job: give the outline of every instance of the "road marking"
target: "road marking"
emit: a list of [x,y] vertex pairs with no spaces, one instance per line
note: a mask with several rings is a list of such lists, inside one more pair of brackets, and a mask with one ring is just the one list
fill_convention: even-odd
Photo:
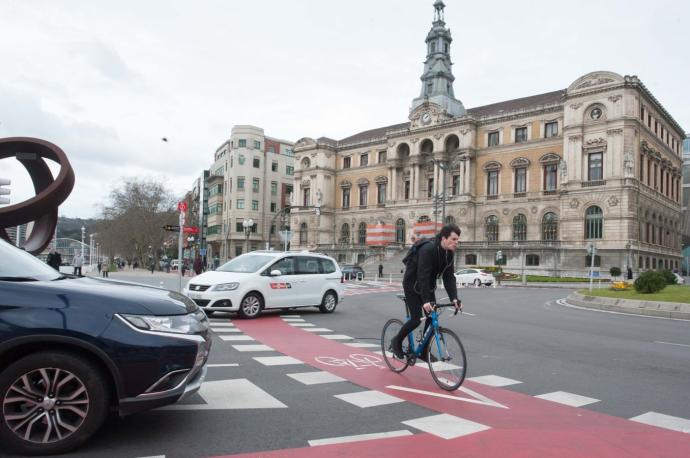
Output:
[[340,358],[328,356],[319,356],[314,359],[319,363],[330,366],[343,367],[353,367],[354,369],[361,370],[370,367],[377,367],[380,369],[386,369],[386,366],[381,358],[375,356],[363,354],[351,354],[346,358]]
[[164,410],[222,410],[245,409],[286,408],[287,406],[248,380],[246,379],[231,379],[227,380],[204,382],[198,392],[199,396],[204,400],[205,404],[175,404],[161,408]]
[[675,343],[662,341],[654,341],[654,343],[670,345],[677,346],[686,347],[690,347],[690,345],[686,344]]
[[283,317],[283,321],[291,323],[294,322],[305,322],[305,320],[301,318],[286,318],[288,317],[284,318]]
[[630,420],[641,423],[685,433],[690,433],[690,420],[654,412],[650,412],[631,418]]
[[211,328],[226,328],[230,327],[233,328],[236,326],[232,323],[211,323]]
[[280,317],[283,318],[298,318],[302,316],[298,314],[297,314],[281,314]]
[[358,348],[380,348],[380,344],[364,343],[357,342],[354,342],[350,343],[345,343],[345,345]]
[[299,364],[303,364],[303,362],[295,358],[288,356],[275,356],[273,357],[254,357],[253,359],[262,364],[266,366],[291,365]]
[[501,387],[513,385],[522,383],[522,382],[508,378],[502,377],[495,375],[485,375],[487,376],[472,377],[467,379],[469,380],[486,385],[494,387]]
[[224,341],[252,341],[254,340],[251,336],[243,335],[219,335],[218,337]]
[[491,429],[490,427],[485,425],[468,420],[449,414],[440,414],[401,422],[404,424],[444,439],[451,439]]
[[231,345],[234,349],[240,352],[250,352],[271,351],[275,351],[273,348],[267,345],[259,344],[254,345]]
[[466,393],[473,397],[475,399],[472,399],[456,396],[411,388],[392,385],[387,386],[387,388],[395,390],[403,391],[447,399],[478,404],[483,405],[508,409],[508,407],[490,399],[465,387],[461,387],[457,389]]
[[413,433],[407,430],[398,430],[400,431],[395,431],[380,433],[372,433],[359,435],[345,436],[314,440],[309,440],[308,442],[310,446],[316,446],[337,444],[380,439],[408,436],[413,435]]
[[334,332],[330,329],[324,328],[311,328],[309,329],[304,329],[305,331],[312,332]]
[[331,340],[352,340],[353,338],[349,336],[345,335],[342,335],[335,334],[331,335],[324,335],[320,336]]
[[372,390],[336,395],[335,397],[361,408],[365,408],[391,404],[405,402],[404,400],[382,392],[373,390]]
[[224,364],[209,364],[206,366],[210,368],[223,367],[236,367],[240,365],[236,363],[226,363]]
[[601,401],[600,400],[562,391],[558,391],[555,392],[534,396],[537,398],[546,400],[573,407],[579,407]]
[[213,329],[213,332],[217,334],[228,333],[241,333],[241,330],[234,328],[224,328],[226,329],[220,328],[222,329]]
[[297,327],[313,327],[316,325],[309,323],[296,323],[290,322],[288,323],[290,326]]
[[297,381],[306,385],[311,385],[328,383],[343,382],[348,380],[339,376],[323,371],[317,371],[315,372],[311,372],[288,374],[286,375]]

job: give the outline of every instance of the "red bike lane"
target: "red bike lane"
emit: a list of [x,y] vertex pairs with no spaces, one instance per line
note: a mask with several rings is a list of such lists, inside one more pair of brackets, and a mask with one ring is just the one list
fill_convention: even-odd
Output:
[[348,456],[375,457],[395,455],[409,456],[420,453],[442,456],[535,456],[582,457],[623,456],[690,457],[690,435],[651,426],[583,409],[566,406],[504,389],[490,387],[467,380],[458,391],[450,393],[437,387],[427,369],[412,366],[399,375],[387,369],[380,355],[331,340],[290,325],[277,317],[263,317],[251,321],[234,321],[237,328],[254,339],[319,370],[327,371],[368,389],[380,391],[442,414],[447,414],[485,426],[484,430],[449,439],[426,433],[394,438],[235,455],[248,457],[265,456]]

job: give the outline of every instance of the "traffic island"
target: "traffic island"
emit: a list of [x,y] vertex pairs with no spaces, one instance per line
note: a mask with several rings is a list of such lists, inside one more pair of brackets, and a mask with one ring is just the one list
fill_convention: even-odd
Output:
[[566,302],[572,305],[593,309],[659,317],[677,319],[683,319],[690,320],[690,303],[669,302],[650,300],[637,300],[595,296],[579,292],[575,292],[566,297]]

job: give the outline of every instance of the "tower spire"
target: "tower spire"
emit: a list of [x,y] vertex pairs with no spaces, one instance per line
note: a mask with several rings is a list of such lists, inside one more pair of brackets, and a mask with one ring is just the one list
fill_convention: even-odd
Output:
[[411,113],[418,107],[427,102],[435,104],[452,117],[463,116],[466,112],[462,103],[455,98],[453,87],[454,77],[452,73],[452,63],[450,59],[450,47],[452,40],[450,30],[445,27],[444,16],[445,3],[441,0],[435,0],[434,5],[434,18],[431,29],[426,37],[427,53],[424,65],[424,71],[421,77],[422,85],[420,96],[412,100]]

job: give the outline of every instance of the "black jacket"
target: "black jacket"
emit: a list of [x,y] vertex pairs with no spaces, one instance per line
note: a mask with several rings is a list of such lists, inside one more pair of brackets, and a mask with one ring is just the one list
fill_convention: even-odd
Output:
[[456,284],[456,280],[454,274],[454,252],[443,249],[440,244],[440,241],[436,238],[430,243],[425,243],[418,248],[416,264],[414,261],[407,266],[403,279],[403,286],[406,291],[412,290],[421,296],[424,303],[435,301],[434,291],[436,287],[437,278],[442,277],[444,286],[450,300],[458,299]]

